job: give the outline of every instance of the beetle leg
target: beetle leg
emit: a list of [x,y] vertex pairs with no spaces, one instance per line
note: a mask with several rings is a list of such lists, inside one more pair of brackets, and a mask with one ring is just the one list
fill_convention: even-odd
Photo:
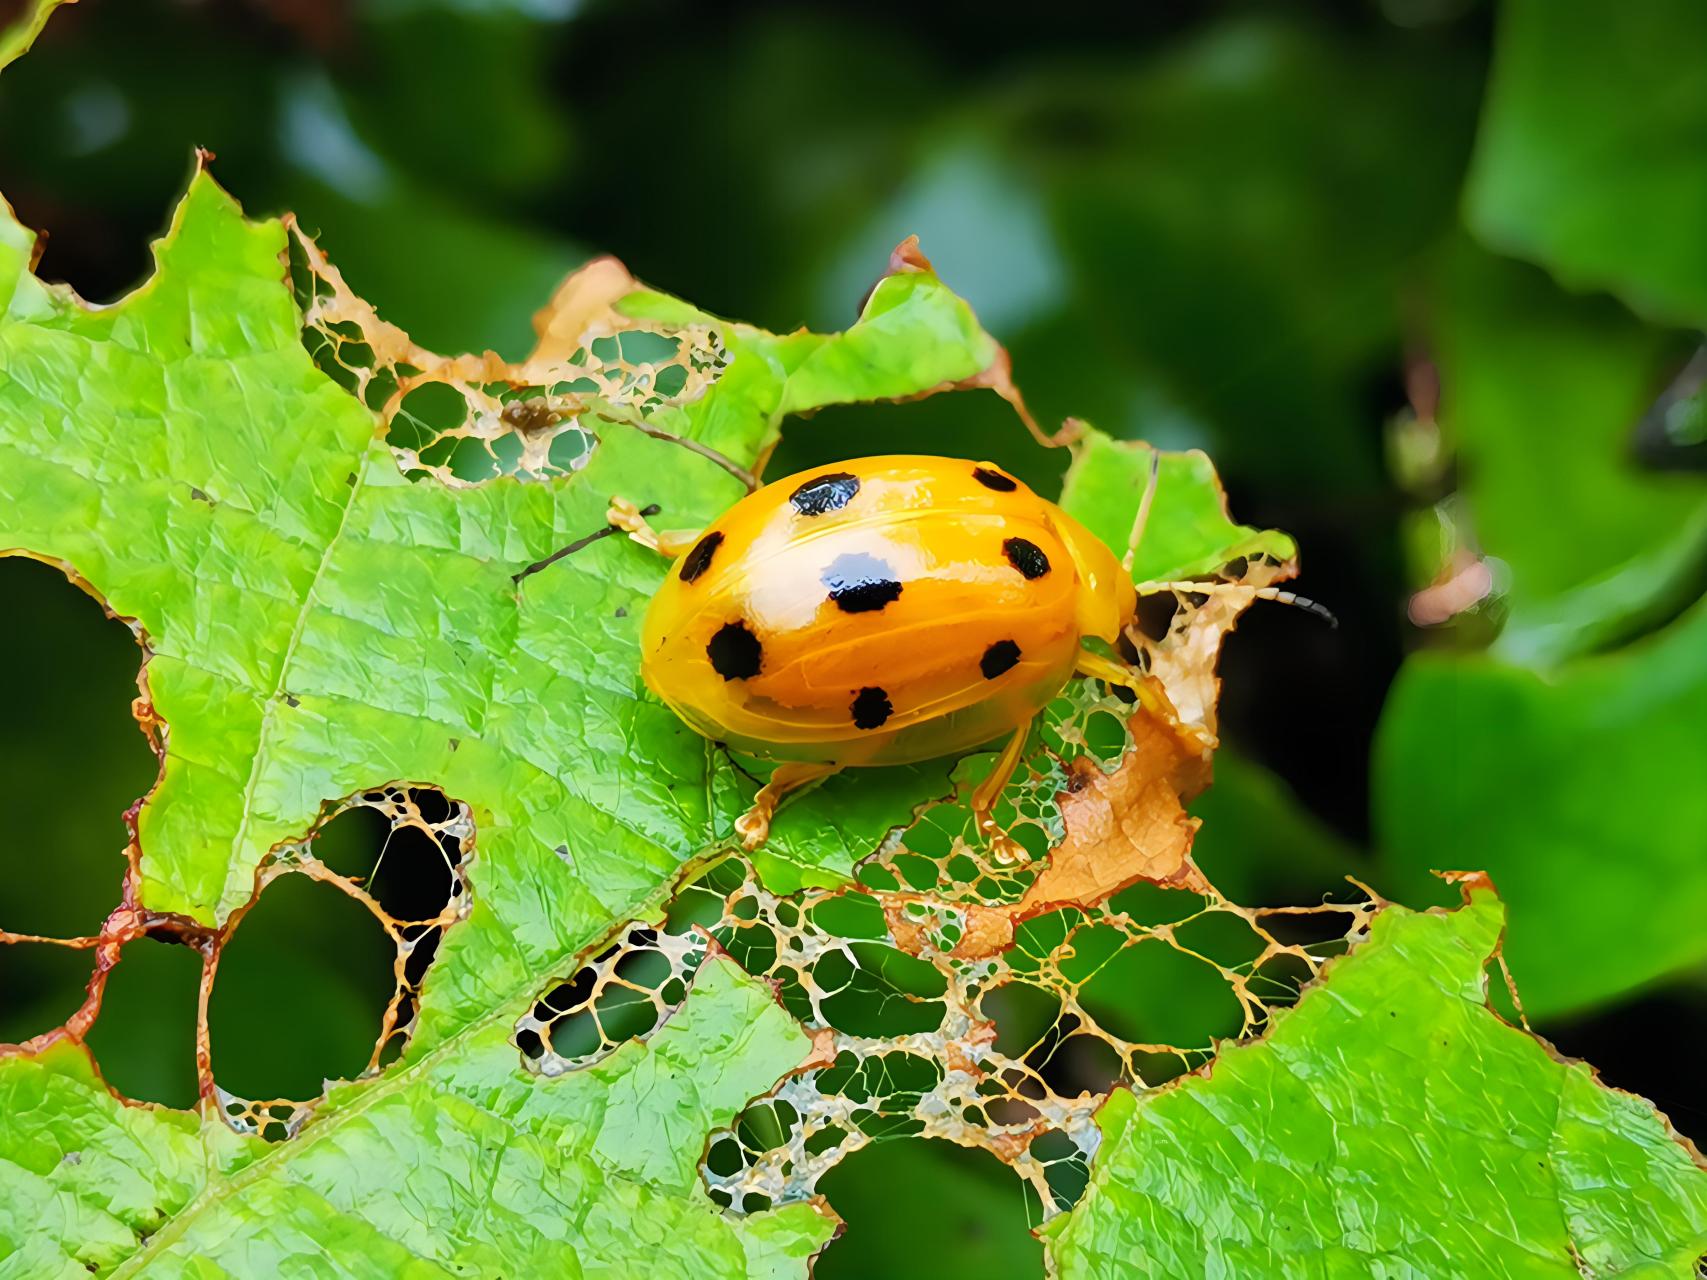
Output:
[[1001,828],[994,817],[994,809],[1012,778],[1022,757],[1031,726],[1031,718],[1020,725],[1004,747],[991,771],[977,787],[972,795],[972,809],[977,830],[988,842],[997,861],[1008,864],[1026,860],[1029,854]]
[[748,811],[736,820],[734,828],[748,851],[763,845],[768,836],[772,818],[782,799],[795,790],[840,771],[841,765],[814,763],[785,763],[778,766],[767,783],[760,789]]
[[659,508],[655,505],[642,509],[626,498],[614,495],[610,500],[607,512],[607,521],[609,525],[625,533],[639,545],[670,558],[674,558],[684,553],[698,541],[699,531],[672,531],[658,532],[651,527],[646,517],[657,514]]
[[1099,679],[1106,683],[1131,690],[1145,709],[1168,721],[1177,720],[1177,714],[1156,679],[1134,668],[1087,649],[1082,649],[1077,660],[1076,674]]

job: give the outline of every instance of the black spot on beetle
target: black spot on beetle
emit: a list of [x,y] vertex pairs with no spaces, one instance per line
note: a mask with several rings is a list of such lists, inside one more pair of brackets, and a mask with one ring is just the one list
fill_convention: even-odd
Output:
[[724,534],[719,531],[714,531],[704,536],[683,558],[679,573],[680,579],[684,582],[694,582],[705,573],[710,566],[715,552],[724,540]]
[[1017,488],[1017,482],[995,469],[983,466],[976,466],[973,472],[974,478],[989,489],[1000,492],[1014,492]]
[[720,628],[707,645],[707,655],[715,671],[727,681],[750,678],[759,672],[762,656],[762,647],[756,636],[741,622],[730,622]]
[[1048,558],[1041,548],[1023,538],[1014,537],[1004,540],[1003,549],[1010,563],[1028,580],[1034,580],[1047,574],[1051,567]]
[[829,473],[803,483],[790,496],[790,503],[800,516],[815,517],[846,507],[860,489],[860,480],[850,473]]
[[1011,639],[1005,639],[993,643],[985,651],[980,661],[980,668],[985,680],[994,679],[1005,673],[1017,664],[1021,655],[1020,647]]
[[823,571],[821,579],[829,591],[829,598],[844,612],[855,613],[881,610],[902,594],[903,584],[894,577],[892,568],[880,558],[864,553],[849,553],[840,556]]
[[881,727],[891,716],[893,708],[888,696],[883,689],[876,687],[865,687],[858,692],[850,708],[854,724],[858,729],[869,730]]

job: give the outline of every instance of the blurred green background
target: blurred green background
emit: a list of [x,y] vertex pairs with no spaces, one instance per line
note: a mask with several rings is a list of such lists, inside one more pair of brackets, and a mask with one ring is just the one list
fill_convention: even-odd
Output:
[[[88,0],[56,14],[34,52],[0,76],[0,187],[25,223],[50,233],[40,271],[104,302],[136,285],[199,144],[218,154],[214,172],[253,215],[294,209],[358,290],[428,347],[524,352],[532,313],[567,269],[608,251],[653,285],[769,329],[844,326],[898,239],[913,234],[1011,353],[1018,382],[1045,423],[1075,414],[1124,436],[1210,451],[1240,520],[1289,529],[1303,546],[1302,590],[1337,611],[1338,630],[1277,606],[1250,613],[1223,661],[1225,747],[1201,812],[1200,862],[1229,895],[1249,903],[1314,900],[1349,872],[1406,902],[1448,901],[1429,867],[1488,868],[1511,906],[1507,955],[1538,1030],[1707,1137],[1707,604],[1707,359],[1707,8],[1693,0],[1327,1],[1057,7],[1004,17],[986,6],[580,3],[575,0],[255,0],[245,3]],[[61,936],[92,933],[116,899],[126,808],[151,784],[154,762],[129,716],[137,653],[127,632],[49,567],[0,558],[0,758],[14,803],[0,838],[0,928]],[[304,882],[264,899],[231,944],[212,1007],[217,1076],[238,1094],[302,1096],[364,1064],[391,981],[384,935],[334,891]],[[1038,1275],[1017,1182],[985,1156],[908,1141],[859,1153],[824,1188],[850,1226],[820,1275]],[[192,1100],[196,957],[185,948],[141,941],[117,969],[91,1042],[115,1087],[179,1106]],[[1049,491],[1065,458],[1036,448],[992,394],[823,413],[791,430],[774,470],[897,448],[995,458]],[[0,1040],[55,1025],[81,1001],[88,953],[24,943],[0,949]]]

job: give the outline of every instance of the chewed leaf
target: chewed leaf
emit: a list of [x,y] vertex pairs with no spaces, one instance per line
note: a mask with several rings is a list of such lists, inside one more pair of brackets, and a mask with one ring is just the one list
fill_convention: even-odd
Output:
[[1600,1086],[1587,1066],[1560,1061],[1533,1037],[1502,1022],[1485,1004],[1483,967],[1497,946],[1504,913],[1491,892],[1480,888],[1459,911],[1417,914],[1394,906],[1377,916],[1370,934],[1256,1044],[1225,1050],[1210,1071],[1149,1097],[1113,1093],[1099,1118],[1104,1137],[1084,1202],[1047,1229],[1054,1264],[1063,1280],[1116,1275],[1405,1275],[1690,1276],[1707,1246],[1707,1178],[1649,1103]]
[[[703,946],[666,946],[640,928],[601,959],[584,999],[558,977],[662,893],[684,864],[717,853],[753,788],[737,767],[646,695],[637,676],[639,618],[665,567],[642,549],[602,533],[611,494],[658,507],[669,528],[703,524],[741,492],[791,409],[985,384],[1014,397],[1001,351],[915,253],[880,281],[847,334],[770,336],[641,288],[614,262],[596,263],[567,282],[538,319],[539,347],[523,362],[425,352],[354,295],[312,244],[277,224],[250,224],[203,172],[182,204],[150,285],[113,307],[95,310],[28,275],[28,236],[10,233],[11,317],[0,330],[13,376],[0,390],[0,541],[68,564],[135,626],[149,649],[141,716],[162,747],[162,777],[139,811],[129,894],[215,958],[244,907],[288,870],[326,877],[310,842],[326,815],[358,796],[431,792],[456,799],[453,899],[433,921],[394,926],[401,977],[368,1072],[316,1102],[246,1103],[220,1088],[217,1044],[201,1085],[227,1123],[283,1141],[267,1155],[218,1126],[203,1131],[248,1168],[237,1192],[192,1196],[149,1241],[147,1257],[215,1247],[223,1239],[284,1257],[319,1230],[311,1186],[380,1257],[396,1246],[386,1194],[360,1186],[371,1124],[412,1113],[412,1097],[464,1095],[503,1079],[519,1162],[540,1134],[536,1122],[627,1061],[648,1061],[717,1013]],[[1158,719],[1090,683],[1072,686],[1044,720],[1006,820],[1038,857],[1031,866],[998,865],[970,826],[964,795],[989,758],[868,772],[790,807],[750,892],[787,931],[812,901],[849,902],[848,879],[874,877],[879,940],[846,953],[875,968],[825,1005],[784,1001],[817,1037],[840,1025],[863,1044],[895,1010],[896,983],[923,982],[913,1014],[977,1006],[988,979],[961,963],[1024,943],[1029,978],[1063,962],[1019,926],[1040,911],[1063,923],[1063,938],[1102,935],[1101,901],[1135,879],[1197,886],[1180,795],[1203,784],[1217,640],[1244,601],[1184,602],[1172,627],[1142,641],[1151,676],[1185,720]],[[639,1177],[703,1197],[694,1167],[708,1131],[802,1065],[798,1031],[768,1057],[749,1039],[767,1024],[755,1015],[733,1021],[715,1104],[616,1130],[593,1154]],[[1243,540],[1253,581],[1283,572],[1291,543],[1230,525],[1206,461],[1168,457],[1154,517],[1179,571],[1224,563]],[[1206,964],[1169,950],[1236,992],[1233,1030],[1254,1028],[1316,953],[1269,939],[1290,978],[1245,958]],[[1023,1095],[1048,1073],[1022,1053],[1001,1069],[1011,1104],[976,1094],[961,1135],[1017,1160],[1026,1150]],[[1087,514],[1129,523],[1143,487],[1093,433],[1082,443],[1077,483],[1108,495]],[[1029,1176],[1052,1209],[1070,1201],[1093,1102],[1062,1111],[1064,1154],[1037,1149]],[[1182,1030],[1183,1049],[1130,1027],[1106,1034],[1127,1078],[1204,1059],[1208,1033]],[[794,1202],[851,1141],[808,1160],[774,1197],[744,1174],[715,1184],[730,1209]],[[431,1167],[460,1143],[384,1122],[386,1143]],[[576,1008],[593,1016],[603,1044],[579,1058],[555,1045],[554,1023]],[[988,1041],[966,1021],[929,1054],[946,1065]],[[749,930],[725,940],[750,973],[772,977]],[[668,966],[654,998],[637,978],[648,951]],[[1114,914],[1130,949],[1150,938],[1149,925]],[[436,950],[425,977],[410,965],[419,932]],[[127,932],[95,940],[118,951],[144,925],[116,916]],[[402,1061],[386,1066],[385,1040],[411,1034]],[[124,521],[105,516],[101,496],[123,493]],[[458,1258],[459,1241],[434,1239],[432,1258]],[[27,1082],[37,1058],[9,1064]]]
[[693,1172],[705,1131],[806,1052],[806,1040],[762,988],[718,960],[701,971],[691,1007],[648,1045],[631,1044],[598,1068],[542,1090],[516,1067],[505,1029],[489,1023],[410,1072],[333,1093],[310,1138],[271,1149],[179,1112],[135,1108],[107,1093],[81,1049],[60,1043],[37,1057],[0,1059],[0,1096],[8,1122],[0,1128],[0,1238],[10,1273],[37,1276],[110,1272],[166,1277],[223,1274],[414,1275],[475,1274],[672,1274],[743,1280],[751,1254],[798,1273],[830,1234],[831,1223],[806,1205],[735,1221],[714,1213]]
[[[560,1083],[526,1072],[511,1027],[549,975],[663,891],[684,863],[724,842],[752,790],[727,760],[644,694],[637,672],[639,618],[666,565],[627,540],[601,536],[610,495],[632,495],[685,528],[707,521],[742,492],[785,412],[845,397],[914,396],[979,379],[1001,356],[966,307],[925,270],[885,277],[848,334],[778,336],[717,320],[637,286],[610,263],[572,279],[541,317],[539,350],[521,364],[426,353],[353,297],[324,260],[280,223],[253,223],[200,171],[157,250],[154,279],[115,306],[96,309],[31,275],[32,236],[0,217],[0,544],[62,564],[129,622],[146,647],[145,686],[136,714],[161,753],[160,781],[139,806],[124,907],[88,945],[103,957],[84,1009],[1,1062],[19,1105],[80,1151],[137,1122],[79,1063],[82,1093],[30,1110],[99,1010],[101,976],[143,932],[159,927],[203,950],[205,985],[245,908],[283,871],[329,876],[307,844],[328,812],[376,789],[457,797],[457,850],[452,901],[433,921],[393,922],[400,979],[368,1071],[316,1103],[245,1103],[219,1087],[219,1046],[201,1064],[204,1115],[192,1163],[247,1171],[170,1193],[146,1189],[165,1157],[132,1144],[113,1173],[152,1206],[136,1234],[99,1216],[106,1202],[67,1191],[56,1165],[10,1175],[11,1221],[29,1225],[28,1247],[107,1268],[236,1250],[280,1264],[340,1232],[380,1269],[408,1270],[411,1258],[519,1271],[504,1251],[554,1239],[565,1268],[669,1234],[688,1274],[743,1275],[749,1257],[794,1270],[822,1241],[827,1223],[805,1207],[728,1226],[705,1198],[694,1167],[707,1131],[805,1057],[806,1044],[766,991],[713,966],[667,1033]],[[460,407],[441,435],[482,449],[491,466],[472,475],[395,438],[411,389],[445,387]],[[491,1211],[496,1190],[514,1210],[501,1239],[472,1241],[457,1224]],[[369,1169],[377,1151],[404,1151],[420,1185],[399,1189]],[[573,1229],[558,1210],[608,1182],[594,1216]],[[400,1202],[434,1214],[426,1236],[398,1225]],[[456,1164],[496,1148],[508,1152],[498,1176]],[[833,830],[805,846],[808,863],[846,845]],[[535,443],[572,430],[582,446],[572,457]],[[587,1161],[566,1164],[561,1145],[574,1128]],[[21,1149],[41,1137],[25,1125],[0,1134]],[[227,1124],[283,1139],[271,1152]]]
[[[1073,1213],[1056,1240],[1067,1266],[1127,1265],[1095,1225],[1151,1167],[1123,1164],[1127,1088],[1188,1112],[1203,1082],[1171,1083],[1226,1051],[1226,1091],[1302,1037],[1316,1081],[1352,1072],[1334,1105],[1406,1115],[1422,1148],[1460,1159],[1464,1114],[1414,1109],[1415,1060],[1463,1058],[1425,1038],[1473,1005],[1475,1056],[1435,1094],[1461,1087],[1489,1142],[1500,1106],[1530,1122],[1558,1065],[1480,1008],[1476,982],[1496,929],[1486,902],[1451,917],[1469,940],[1449,956],[1393,940],[1437,936],[1361,886],[1316,906],[1245,908],[1219,892],[1193,861],[1189,799],[1209,783],[1216,739],[1217,651],[1242,609],[1297,567],[1290,538],[1233,523],[1208,460],[1032,422],[999,345],[905,240],[845,332],[770,334],[645,287],[611,258],[588,263],[548,299],[527,357],[429,351],[362,300],[293,220],[249,222],[202,167],[193,178],[144,286],[98,308],[34,275],[36,239],[0,207],[0,550],[54,562],[129,624],[145,652],[135,716],[161,762],[158,781],[130,812],[124,876],[98,934],[30,941],[93,954],[84,1003],[62,1024],[0,1051],[0,1270],[35,1275],[206,1275],[803,1277],[833,1229],[817,1180],[848,1153],[899,1133],[981,1148],[1009,1166],[1037,1220]],[[702,527],[760,480],[788,417],[854,401],[898,401],[975,388],[994,390],[1038,441],[1075,447],[1063,503],[1119,551],[1153,600],[1035,719],[989,820],[993,751],[834,778],[782,810],[768,846],[742,857],[733,830],[764,769],[696,736],[642,684],[640,622],[668,567],[606,518],[621,497],[673,534]],[[312,1098],[248,1099],[218,1014],[247,929],[303,877],[372,913],[392,947],[394,986],[370,1058]],[[1576,1116],[1611,1118],[1568,1192],[1584,1258],[1622,1262],[1654,1231],[1694,1231],[1701,1178],[1653,1119],[1565,1071]],[[195,1111],[142,1108],[108,1090],[88,1049],[110,974],[149,939],[192,947],[199,963]],[[1252,1205],[1274,1240],[1292,1194],[1322,1235],[1311,1258],[1367,1253],[1361,1223],[1396,1211],[1384,1199],[1338,1218],[1289,1185]],[[1296,1133],[1322,1144],[1305,1086],[1276,1071],[1248,1129],[1291,1158]],[[1238,1192],[1223,1134],[1191,1112],[1192,1140],[1170,1153],[1174,1185]],[[1407,1058],[1353,1016],[1375,970],[1374,996],[1417,1013]],[[1397,1139],[1351,1149],[1345,1186],[1393,1185]],[[1492,1063],[1541,1084],[1511,1099],[1473,1073]],[[1359,1055],[1349,1066],[1309,1037],[1323,1017]],[[1174,1225],[1134,1213],[1147,1249],[1167,1248]],[[378,832],[370,860],[327,833]],[[1663,1206],[1620,1211],[1599,1186]],[[295,969],[279,976],[309,1001],[317,983]],[[1586,1151],[1591,1136],[1560,1130],[1561,1150]],[[0,36],[0,62],[29,37]]]
[[[805,398],[913,395],[978,374],[997,350],[932,275],[888,277],[868,304],[878,333],[777,338],[739,325],[717,326],[718,361],[669,395],[656,392],[657,362],[598,352],[640,336],[675,342],[682,323],[648,329],[618,308],[633,282],[607,272],[591,300],[568,288],[542,322],[540,352],[513,369],[489,357],[442,360],[420,350],[340,290],[334,273],[311,276],[308,336],[320,361],[357,395],[346,395],[311,362],[278,263],[285,233],[276,223],[248,224],[206,174],[199,175],[161,246],[155,281],[112,308],[56,310],[46,325],[17,320],[3,331],[12,375],[0,395],[1,543],[68,562],[148,637],[152,709],[170,728],[162,782],[139,815],[148,903],[214,924],[247,898],[262,856],[306,828],[320,805],[388,778],[432,779],[462,795],[533,859],[566,844],[576,859],[582,907],[552,910],[551,947],[584,936],[587,894],[616,908],[656,888],[683,859],[726,834],[729,813],[709,808],[705,745],[641,695],[636,668],[639,614],[665,567],[637,547],[605,539],[518,584],[517,574],[604,525],[606,499],[620,492],[660,507],[673,527],[701,525],[741,492],[740,478],[775,436],[783,405],[796,400],[793,364],[812,369]],[[396,442],[397,420],[428,382],[450,393],[464,418],[434,437],[493,448],[516,439],[520,463],[485,475],[522,475],[531,423],[575,427],[580,451],[537,485],[461,483],[454,464],[423,462],[425,444]],[[102,494],[125,493],[123,527],[98,520]],[[651,780],[634,786],[611,767],[617,759]],[[83,371],[91,362],[107,380],[96,394]],[[677,313],[704,335],[709,318]]]
[[[1289,564],[1296,556],[1296,543],[1283,533],[1239,525],[1230,518],[1212,463],[1202,452],[1161,453],[1153,497],[1131,562],[1135,581],[1165,581],[1222,575],[1229,565],[1262,557],[1277,565]],[[1134,532],[1156,451],[1148,446],[1115,440],[1100,432],[1088,430],[1081,436],[1062,494],[1061,505],[1118,552],[1126,549]]]
[[[1112,548],[1129,556],[1131,574],[1138,584],[1197,582],[1261,589],[1295,574],[1297,547],[1287,534],[1237,524],[1230,518],[1219,480],[1209,459],[1199,451],[1167,454],[1142,443],[1119,442],[1093,429],[1085,429],[1076,442],[1060,504]],[[1214,747],[1219,684],[1215,673],[1220,644],[1256,595],[1248,591],[1214,595],[1177,588],[1151,596],[1149,603],[1164,605],[1148,628],[1129,630],[1128,639],[1139,649],[1142,665],[1164,688],[1181,724],[1199,731],[1208,750]]]

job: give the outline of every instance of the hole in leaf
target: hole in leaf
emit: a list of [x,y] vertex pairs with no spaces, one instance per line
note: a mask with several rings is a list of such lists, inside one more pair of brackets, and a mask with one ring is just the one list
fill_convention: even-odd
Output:
[[1263,926],[1278,942],[1333,954],[1343,951],[1346,937],[1357,918],[1353,912],[1322,911],[1305,913],[1260,913]]
[[1150,640],[1159,642],[1167,636],[1182,606],[1179,597],[1172,592],[1161,592],[1140,597],[1137,602],[1135,621],[1139,631]]
[[[155,782],[157,763],[131,712],[141,655],[132,632],[54,567],[22,556],[0,556],[0,595],[7,603],[8,623],[0,631],[0,763],[11,801],[0,840],[0,929],[61,939],[93,935],[120,899],[127,835],[122,813]],[[0,1010],[23,1003],[28,987],[0,989]]]
[[[452,857],[428,828],[407,821],[394,824],[381,810],[358,803],[343,810],[321,828],[313,840],[310,851],[332,869],[360,884],[392,919],[399,922],[431,920],[442,912],[458,888]],[[413,789],[409,798],[428,797],[433,811],[448,814],[449,808],[441,793],[428,789]]]
[[1155,1088],[1184,1074],[1191,1066],[1182,1055],[1172,1052],[1160,1052],[1136,1050],[1129,1055],[1129,1069],[1136,1080],[1149,1087]]
[[1082,1195],[1089,1178],[1089,1163],[1085,1156],[1067,1135],[1052,1129],[1040,1134],[1030,1142],[1029,1152],[1033,1159],[1045,1165],[1047,1183],[1057,1203],[1072,1204]]
[[993,1022],[996,1028],[995,1050],[1005,1056],[1018,1058],[1025,1055],[1055,1024],[1061,1013],[1061,1001],[1057,995],[1025,982],[1014,981],[986,991],[981,997],[979,1009],[983,1016]]
[[869,1277],[924,1274],[920,1260],[929,1259],[929,1274],[976,1277],[980,1280],[1034,1280],[1043,1273],[1043,1247],[1027,1227],[1040,1219],[1035,1195],[992,1155],[940,1141],[911,1139],[876,1144],[851,1154],[821,1179],[819,1186],[847,1227],[814,1264],[814,1280],[865,1280]]
[[311,1099],[322,1094],[324,1080],[357,1076],[367,1067],[384,1011],[393,993],[393,945],[378,920],[360,903],[332,885],[298,874],[284,874],[270,881],[223,947],[209,1004],[209,1022],[215,1080],[223,1089],[243,1097]]
[[1209,1045],[1211,1038],[1236,1035],[1242,1026],[1242,1010],[1225,977],[1212,966],[1159,941],[1147,941],[1119,950],[1080,989],[1080,1002],[1105,1029],[1131,1042],[1195,1047]]
[[1207,911],[1179,925],[1173,935],[1180,945],[1217,964],[1229,967],[1248,965],[1262,953],[1266,944],[1243,916],[1231,912]]
[[86,1040],[107,1083],[128,1098],[182,1108],[193,1107],[198,1097],[195,1051],[196,1025],[202,962],[199,952],[182,944],[145,936],[125,944],[119,962],[107,976],[100,1012]]
[[850,892],[829,897],[815,904],[810,911],[811,923],[819,929],[839,937],[853,939],[881,939],[887,935],[888,927],[881,904],[869,894]]
[[865,941],[849,944],[856,965],[843,988],[821,1001],[820,1010],[827,1023],[850,1034],[869,1036],[899,1036],[931,1031],[940,1026],[946,1009],[938,998],[947,990],[943,975],[934,966],[889,946]]
[[[680,932],[636,926],[542,996],[517,1025],[516,1042],[528,1058],[538,1062],[541,1072],[550,1075],[594,1064],[627,1041],[651,1034],[686,998],[692,978],[706,955],[704,935],[685,928]],[[540,1043],[541,1053],[529,1053],[529,1044]],[[546,1059],[543,1050],[547,1044],[553,1057]]]
[[1309,964],[1295,954],[1281,954],[1269,958],[1256,968],[1248,981],[1248,987],[1252,994],[1271,1008],[1286,1007],[1295,1003],[1303,986],[1315,976]]
[[1122,1078],[1125,1062],[1122,1054],[1101,1035],[1085,1032],[1067,1036],[1054,1051],[1043,1073],[1053,1092],[1060,1096],[1071,1097],[1086,1094],[1104,1094]]
[[1141,881],[1113,896],[1108,903],[1110,911],[1128,916],[1135,924],[1148,927],[1185,920],[1201,911],[1206,900],[1201,895],[1187,890],[1171,889]]
[[96,960],[93,950],[36,942],[20,942],[0,946],[0,1043],[20,1043],[63,1024],[83,1003]]

